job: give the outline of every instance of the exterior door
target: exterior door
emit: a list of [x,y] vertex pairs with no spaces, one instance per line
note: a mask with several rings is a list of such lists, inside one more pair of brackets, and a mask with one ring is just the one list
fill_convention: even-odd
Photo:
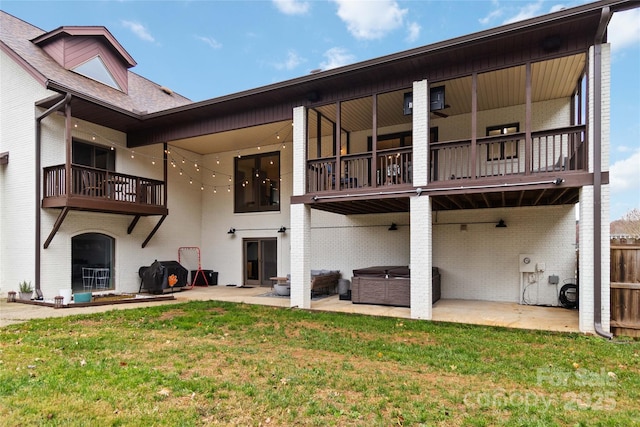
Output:
[[258,238],[256,239],[243,239],[243,256],[245,269],[244,274],[244,285],[249,286],[271,286],[271,282],[270,278],[277,275],[277,238],[266,238],[262,239]]

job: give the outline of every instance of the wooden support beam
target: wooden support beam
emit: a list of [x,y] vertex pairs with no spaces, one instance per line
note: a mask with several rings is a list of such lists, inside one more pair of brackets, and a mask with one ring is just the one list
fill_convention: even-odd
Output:
[[167,215],[163,215],[159,221],[142,244],[142,248],[145,248],[146,246],[153,236],[157,231],[158,230],[165,219]]
[[127,232],[127,234],[131,234],[138,222],[141,217],[141,215],[136,215],[128,227]]
[[62,224],[70,209],[69,207],[64,207],[60,213],[54,225],[52,230],[49,235],[44,244],[44,249],[47,249],[50,244],[50,243]]

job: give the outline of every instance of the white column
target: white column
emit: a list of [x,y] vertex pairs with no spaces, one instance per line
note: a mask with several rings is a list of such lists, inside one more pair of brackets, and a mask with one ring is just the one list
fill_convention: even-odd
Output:
[[414,186],[423,186],[427,184],[428,180],[428,152],[429,148],[428,144],[429,132],[429,101],[428,96],[429,86],[427,80],[424,80],[413,83],[413,107],[412,111],[413,125],[413,140],[412,147],[413,153],[412,157],[413,167],[413,182]]
[[310,222],[311,220],[310,207],[304,204],[291,204],[291,231],[290,235],[291,241],[291,292],[290,303],[291,307],[307,308],[311,308],[311,288],[310,265]]
[[307,117],[305,107],[294,107],[293,114],[293,173],[293,196],[305,195],[306,185],[306,151]]
[[[290,208],[290,236],[291,288],[290,307],[310,308],[311,304],[310,273],[310,229],[311,217],[310,208],[304,204],[292,204]],[[305,195],[306,181],[306,136],[307,132],[306,111],[305,107],[296,107],[293,112],[294,125],[293,138],[293,196]]]
[[431,200],[429,196],[413,196],[410,200],[410,240],[411,308],[411,318],[431,320],[432,316],[432,222]]
[[594,333],[594,270],[593,266],[594,248],[594,237],[593,194],[594,196],[593,186],[581,187],[579,201],[579,311],[579,328],[581,332],[590,333]]
[[[410,200],[410,257],[411,279],[411,317],[417,319],[432,319],[432,289],[431,285],[432,275],[432,248],[431,201],[429,196],[413,196]],[[413,82],[413,142],[412,146],[413,154],[413,182],[416,187],[423,186],[428,183],[429,117],[429,86],[427,80]]]

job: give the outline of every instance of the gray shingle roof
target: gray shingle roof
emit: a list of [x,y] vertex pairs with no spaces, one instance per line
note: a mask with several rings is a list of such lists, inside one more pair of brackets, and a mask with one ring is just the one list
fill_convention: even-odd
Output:
[[29,67],[32,74],[40,75],[44,85],[48,81],[55,82],[76,92],[81,93],[123,110],[131,111],[137,113],[151,113],[192,103],[189,99],[174,92],[167,93],[161,89],[161,85],[155,83],[135,73],[128,71],[128,94],[66,69],[60,65],[43,50],[30,41],[44,34],[44,31],[5,12],[0,10],[0,41],[3,49],[7,49],[22,59],[24,66]]

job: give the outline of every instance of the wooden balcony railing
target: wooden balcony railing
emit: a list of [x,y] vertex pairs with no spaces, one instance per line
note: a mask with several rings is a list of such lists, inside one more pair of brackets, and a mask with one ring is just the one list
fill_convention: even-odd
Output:
[[[125,204],[152,207],[165,207],[164,192],[164,182],[156,180],[98,169],[76,165],[71,166],[70,191],[68,195],[67,178],[64,164],[44,168],[43,181],[43,195],[44,201],[50,200],[87,199],[94,200],[98,202],[115,202]],[[53,207],[50,201],[49,206]]]
[[524,133],[504,135],[484,138],[477,140],[474,157],[470,140],[451,141],[431,144],[430,182],[457,179],[474,179],[509,175],[546,173],[564,171],[576,171],[584,169],[586,164],[585,135],[585,126],[573,126],[565,128],[534,132],[531,139],[531,149],[527,156]]
[[[477,139],[474,151],[470,140],[465,140],[431,143],[429,176],[431,182],[459,179],[479,179],[499,176],[552,173],[584,170],[586,162],[585,126],[572,126],[564,128],[542,131],[532,133],[529,153],[526,152],[525,133],[511,134]],[[309,193],[346,190],[364,187],[373,187],[395,185],[405,185],[413,183],[412,146],[377,151],[374,164],[372,152],[340,156],[339,180],[335,179],[337,157],[328,157],[307,161],[307,189]]]

